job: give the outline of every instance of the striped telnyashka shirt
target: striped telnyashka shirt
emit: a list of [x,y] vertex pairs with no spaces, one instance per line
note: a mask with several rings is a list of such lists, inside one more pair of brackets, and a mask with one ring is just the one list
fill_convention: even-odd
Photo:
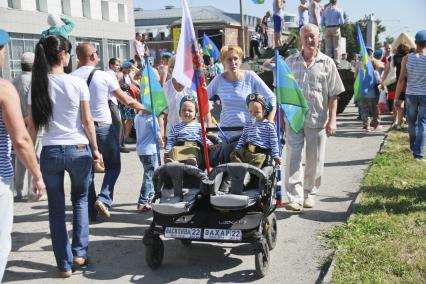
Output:
[[271,154],[272,158],[279,158],[278,144],[278,140],[276,130],[274,123],[267,121],[257,122],[254,123],[250,122],[246,123],[244,127],[243,132],[235,149],[237,150],[243,147],[248,144],[253,144],[261,148],[271,150]]
[[[173,127],[169,133],[169,135],[167,138],[167,144],[165,148],[165,152],[168,153],[177,142],[186,142],[186,141],[202,143],[202,135],[201,124],[197,122],[186,124],[188,123],[180,122]],[[207,144],[212,144],[210,140],[207,139]]]
[[426,96],[426,55],[415,53],[410,53],[407,58],[406,68],[407,72],[406,76],[407,78],[407,82],[406,95],[421,95]]
[[241,81],[234,82],[226,80],[223,74],[220,76],[216,76],[208,86],[208,93],[210,98],[216,95],[220,98],[222,108],[220,116],[220,126],[224,127],[237,126],[242,126],[249,121],[249,117],[246,104],[246,97],[253,92],[257,92],[271,102],[272,106],[276,106],[276,98],[274,94],[258,75],[252,71],[245,70],[243,78]]
[[0,111],[0,177],[3,178],[9,177],[13,176],[13,169],[11,161],[11,141],[8,133],[7,132],[3,119],[2,113]]
[[296,80],[306,99],[309,109],[305,118],[305,126],[309,128],[324,128],[328,118],[328,98],[332,96],[336,96],[345,91],[345,89],[335,64],[331,58],[318,51],[317,55],[309,66],[307,66],[303,57],[302,52],[291,56],[286,59],[286,63],[293,72]]

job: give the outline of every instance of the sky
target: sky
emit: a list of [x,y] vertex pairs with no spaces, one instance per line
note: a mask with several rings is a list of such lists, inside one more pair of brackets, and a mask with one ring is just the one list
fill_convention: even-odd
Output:
[[[417,31],[422,30],[426,30],[426,0],[339,0],[338,5],[348,16],[350,21],[356,21],[368,14],[374,14],[374,18],[382,21],[382,25],[386,26],[386,32],[379,38],[383,41],[386,36],[396,37],[402,32],[408,32],[414,36]],[[187,0],[189,6],[206,6],[211,5],[226,12],[239,13],[239,0]],[[263,17],[267,10],[272,10],[272,4],[273,0],[265,0],[265,4],[254,4],[252,0],[242,0],[244,13],[253,16]],[[135,7],[140,7],[146,10],[161,9],[168,5],[173,5],[177,7],[181,7],[181,0],[134,0]],[[300,0],[287,0],[285,7],[286,12],[297,14],[297,8]],[[320,4],[325,5],[329,0],[322,0]]]

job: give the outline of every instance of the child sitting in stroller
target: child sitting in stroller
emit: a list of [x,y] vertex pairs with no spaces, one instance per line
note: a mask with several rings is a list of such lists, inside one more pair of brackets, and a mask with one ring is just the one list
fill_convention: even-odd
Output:
[[254,93],[247,96],[246,103],[249,109],[249,113],[251,121],[247,122],[244,127],[243,132],[235,149],[231,154],[230,157],[231,162],[240,162],[247,163],[259,168],[263,166],[267,158],[267,154],[270,154],[277,165],[281,163],[279,155],[278,144],[278,140],[275,125],[266,119],[266,118],[272,107],[261,94]]
[[[169,133],[167,143],[165,149],[165,163],[174,161],[183,162],[195,166],[199,166],[202,159],[200,145],[202,145],[202,135],[201,124],[196,119],[196,115],[198,111],[196,97],[192,95],[187,95],[181,99],[179,112],[182,122],[179,123],[172,128]],[[211,141],[207,139],[207,144],[213,145]]]

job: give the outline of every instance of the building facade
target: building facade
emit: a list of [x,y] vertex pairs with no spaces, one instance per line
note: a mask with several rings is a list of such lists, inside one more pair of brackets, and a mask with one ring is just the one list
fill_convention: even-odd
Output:
[[[157,50],[156,54],[151,54],[157,56],[163,50],[175,50],[180,32],[182,9],[167,5],[164,9],[152,10],[135,9],[134,17],[135,19],[135,31],[147,34],[151,51],[154,52],[153,49]],[[242,39],[242,33],[240,19],[240,14],[227,13],[212,6],[203,6],[201,7],[190,7],[190,11],[192,18],[196,35],[199,39],[202,38],[204,31],[215,43],[219,49],[224,45],[230,44],[243,46]],[[244,15],[244,34],[246,51],[248,51],[250,36],[255,29],[257,17],[249,15]],[[293,27],[297,27],[295,14],[285,13],[285,30]],[[270,47],[272,44],[272,34],[273,30],[271,21],[270,25],[269,32]]]
[[[12,79],[20,72],[20,58],[23,52],[32,51],[40,38],[41,32],[48,28],[47,21],[48,13],[56,14],[69,19],[74,22],[75,26],[69,38],[73,46],[73,51],[75,55],[75,47],[78,43],[86,41],[93,43],[97,48],[100,59],[99,67],[103,69],[108,68],[108,59],[114,57],[124,60],[131,58],[132,51],[130,42],[134,39],[135,32],[132,0],[0,0],[0,28],[7,30],[10,34],[11,40],[8,45],[5,68],[1,71],[3,78]],[[72,56],[73,68],[77,66],[76,56]]]

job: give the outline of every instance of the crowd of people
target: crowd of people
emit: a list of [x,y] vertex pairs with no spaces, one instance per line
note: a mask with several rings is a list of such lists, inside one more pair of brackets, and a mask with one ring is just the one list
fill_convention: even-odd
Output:
[[[110,218],[114,197],[114,189],[121,170],[120,152],[130,152],[125,143],[129,142],[132,125],[136,130],[136,150],[144,170],[143,180],[136,204],[137,213],[151,210],[151,199],[154,193],[153,174],[159,163],[159,146],[164,149],[164,163],[179,162],[202,168],[206,165],[202,149],[202,131],[196,92],[178,82],[173,74],[176,57],[167,51],[163,53],[155,75],[163,88],[168,102],[168,109],[154,118],[151,113],[139,100],[139,83],[146,64],[155,64],[149,57],[149,49],[144,35],[137,33],[134,42],[135,54],[133,58],[123,62],[115,58],[110,58],[108,72],[96,69],[99,59],[95,46],[87,42],[80,43],[75,49],[79,64],[76,70],[67,73],[72,46],[67,38],[74,25],[69,21],[49,14],[48,22],[51,27],[43,33],[35,48],[35,54],[27,53],[22,54],[22,74],[14,82],[16,88],[8,81],[0,79],[0,244],[0,281],[3,275],[10,249],[13,212],[13,169],[10,158],[12,144],[18,156],[17,173],[27,167],[30,174],[31,186],[27,180],[28,192],[37,201],[47,193],[52,246],[60,276],[64,278],[70,277],[74,269],[88,264],[89,222]],[[320,0],[312,0],[309,7],[301,0],[300,52],[288,57],[286,61],[306,99],[309,108],[301,131],[294,132],[285,117],[286,165],[284,180],[288,201],[284,207],[290,211],[298,212],[315,206],[315,198],[320,190],[324,167],[326,139],[336,133],[337,96],[345,90],[337,69],[341,56],[336,54],[335,38],[340,35],[341,16],[335,0],[331,0],[321,17],[326,27],[324,40],[334,48],[333,58],[320,52]],[[240,69],[244,55],[240,46],[229,45],[221,47],[219,59],[224,68],[216,67],[214,60],[206,62],[205,71],[211,68],[207,90],[209,100],[221,100],[220,127],[241,127],[242,130],[222,133],[216,139],[207,141],[211,166],[231,161],[248,163],[260,168],[266,164],[281,164],[279,138],[276,133],[275,118],[277,110],[275,94],[254,71]],[[402,39],[394,43],[392,51],[389,45],[382,52],[370,50],[379,85],[361,100],[361,113],[365,128],[378,127],[377,92],[384,88],[390,94],[394,89],[395,127],[401,127],[402,102],[405,97],[411,148],[414,158],[423,161],[426,132],[426,30],[416,34],[415,43]],[[73,235],[71,244],[65,222],[64,175],[66,171],[71,178],[71,199],[73,210]],[[280,45],[284,1],[276,0],[273,13],[267,13],[265,17],[273,16],[276,47]],[[10,37],[6,31],[0,29],[0,64],[4,63],[4,52]],[[100,190],[95,190],[94,175],[99,172],[105,173]],[[395,67],[396,80],[387,85],[383,82]],[[20,173],[17,190],[21,198],[23,178]],[[211,115],[206,115],[207,126],[217,125]],[[229,187],[229,180],[225,178],[220,190],[226,192]],[[302,162],[303,151],[306,161],[304,168]],[[379,73],[379,60],[383,63]]]

